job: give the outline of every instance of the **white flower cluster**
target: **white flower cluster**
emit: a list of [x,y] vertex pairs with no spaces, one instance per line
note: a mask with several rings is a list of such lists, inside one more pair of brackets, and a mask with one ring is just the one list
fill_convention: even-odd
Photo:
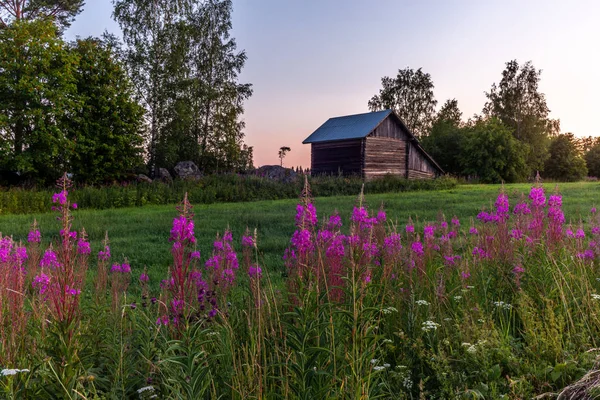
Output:
[[600,300],[600,295],[598,294],[591,294],[592,299],[595,300]]
[[429,332],[433,330],[437,330],[437,328],[441,325],[433,321],[431,321],[429,320],[422,323],[422,330],[426,332]]
[[398,310],[394,307],[387,307],[382,310],[383,313],[387,315],[392,313],[394,312],[398,312]]
[[417,300],[415,303],[420,306],[428,306],[431,304],[428,301],[424,300]]
[[498,308],[506,310],[510,310],[512,307],[512,305],[508,303],[506,303],[502,301],[495,301],[493,304]]
[[477,351],[477,347],[475,346],[480,346],[480,347],[486,344],[487,342],[487,340],[481,340],[480,338],[476,344],[472,344],[467,342],[463,342],[461,345],[464,347],[466,347],[466,351],[471,354],[475,354]]
[[456,295],[458,296],[454,296],[453,299],[456,301],[460,301],[462,298],[462,296]]
[[3,369],[0,371],[0,375],[3,376],[10,376],[18,374],[16,373],[30,372],[30,370],[28,369]]

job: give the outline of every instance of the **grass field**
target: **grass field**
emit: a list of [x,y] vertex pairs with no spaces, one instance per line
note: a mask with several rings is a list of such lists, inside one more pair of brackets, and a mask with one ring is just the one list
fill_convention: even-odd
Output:
[[[89,236],[93,252],[99,251],[107,229],[114,261],[127,256],[135,273],[140,273],[146,265],[153,282],[163,279],[172,259],[170,252],[169,234],[173,219],[177,214],[174,205],[104,210],[100,211],[79,209],[75,213],[74,229],[79,230],[84,227]],[[216,234],[229,227],[232,231],[238,250],[241,236],[247,228],[251,230],[257,229],[261,263],[276,281],[284,270],[281,258],[295,228],[293,216],[297,200],[279,200],[244,203],[229,203],[194,206],[196,234],[203,261],[208,257]],[[424,222],[436,220],[443,209],[447,220],[456,215],[466,224],[469,218],[474,218],[484,205],[493,205],[501,185],[461,185],[454,189],[448,190],[367,195],[365,199],[369,208],[376,209],[383,205],[390,221],[394,221],[403,226],[410,216],[418,226]],[[545,184],[545,189],[549,194],[557,187],[563,195],[563,207],[567,222],[578,223],[581,215],[589,214],[589,208],[600,203],[600,183],[592,182]],[[33,219],[37,219],[44,239],[58,237],[59,224],[52,213],[41,214],[0,216],[0,232],[13,235],[16,240],[25,240]],[[319,218],[339,210],[343,221],[347,225],[352,208],[358,196],[339,196],[313,199]],[[512,204],[530,189],[531,184],[514,184],[504,186]]]

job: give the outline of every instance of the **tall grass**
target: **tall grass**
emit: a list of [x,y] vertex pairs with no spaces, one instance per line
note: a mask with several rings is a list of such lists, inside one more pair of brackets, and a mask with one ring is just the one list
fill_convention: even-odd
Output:
[[3,237],[0,247],[1,359],[0,390],[4,398],[237,398],[352,399],[383,398],[416,399],[526,398],[555,391],[581,377],[595,362],[600,330],[600,287],[598,265],[600,253],[600,215],[592,208],[583,220],[570,225],[564,218],[560,193],[547,194],[539,184],[515,203],[502,191],[495,202],[471,219],[448,215],[416,225],[410,218],[401,224],[381,207],[369,208],[361,192],[346,227],[337,213],[319,221],[308,183],[302,187],[302,199],[296,207],[295,228],[285,255],[285,283],[274,283],[258,255],[262,238],[252,231],[217,234],[210,251],[199,254],[193,208],[186,197],[180,205],[169,236],[171,262],[160,285],[154,285],[146,272],[133,276],[127,259],[112,256],[108,241],[100,248],[98,267],[92,267],[86,284],[78,278],[90,262],[86,234],[70,230],[72,208],[65,184],[53,198],[63,232],[48,249],[39,238],[44,236],[34,224],[27,245]]

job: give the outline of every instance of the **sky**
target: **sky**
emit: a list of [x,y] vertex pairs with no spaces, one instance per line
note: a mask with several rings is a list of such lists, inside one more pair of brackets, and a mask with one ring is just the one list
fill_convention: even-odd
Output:
[[[600,1],[514,0],[443,0],[439,1],[369,0],[233,0],[232,33],[240,50],[246,51],[248,59],[238,81],[253,84],[253,95],[245,104],[245,142],[254,147],[254,165],[279,164],[278,150],[282,145],[292,148],[284,160],[284,165],[310,167],[310,146],[301,142],[330,117],[368,112],[367,101],[380,90],[382,76],[395,76],[400,68],[421,68],[432,76],[438,108],[448,99],[456,98],[465,120],[481,112],[492,84],[499,82],[506,62],[516,59],[520,64],[530,60],[542,72],[539,88],[546,96],[551,118],[560,119],[562,132],[571,132],[578,136],[599,136],[596,115],[600,90],[600,54],[598,50]],[[83,11],[66,33],[67,38],[98,36],[105,31],[120,34],[119,26],[111,19],[112,0],[87,0]]]

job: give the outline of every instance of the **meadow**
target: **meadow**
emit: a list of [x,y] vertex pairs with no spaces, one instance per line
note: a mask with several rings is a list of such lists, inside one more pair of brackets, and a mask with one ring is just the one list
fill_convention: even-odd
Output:
[[[600,223],[594,207],[600,193],[598,182],[549,185],[468,185],[447,190],[312,198],[307,193],[295,200],[200,205],[154,206],[100,210],[74,209],[64,190],[53,195],[54,213],[0,216],[0,229],[4,235],[0,257],[1,305],[0,337],[2,346],[0,388],[3,398],[349,398],[490,398],[530,398],[536,395],[556,393],[585,374],[595,363],[600,331],[600,287],[598,266]],[[102,242],[107,231],[109,248]]]

